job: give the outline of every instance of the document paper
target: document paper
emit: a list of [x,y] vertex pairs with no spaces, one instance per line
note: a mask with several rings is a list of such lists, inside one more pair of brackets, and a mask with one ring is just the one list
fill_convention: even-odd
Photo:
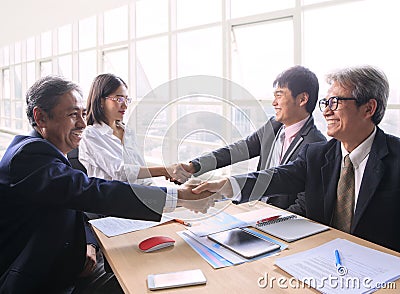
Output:
[[[389,286],[388,282],[396,280],[400,277],[400,257],[398,257],[375,250],[359,245],[344,239],[336,239],[318,247],[289,256],[277,259],[275,264],[299,280],[323,293],[370,293],[376,291],[377,289]],[[346,275],[339,275],[336,270],[335,257],[334,251],[339,250],[342,265],[348,269]]]
[[108,237],[112,237],[114,236],[148,228],[161,224],[171,220],[171,219],[167,218],[163,218],[160,222],[149,221],[135,220],[113,217],[104,217],[106,218],[101,218],[88,221]]

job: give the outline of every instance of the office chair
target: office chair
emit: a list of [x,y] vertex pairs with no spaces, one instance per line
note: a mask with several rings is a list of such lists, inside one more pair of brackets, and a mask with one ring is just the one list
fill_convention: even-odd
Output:
[[86,169],[79,160],[79,149],[77,148],[75,148],[67,154],[67,157],[71,164],[73,168],[81,171],[87,174],[87,170]]

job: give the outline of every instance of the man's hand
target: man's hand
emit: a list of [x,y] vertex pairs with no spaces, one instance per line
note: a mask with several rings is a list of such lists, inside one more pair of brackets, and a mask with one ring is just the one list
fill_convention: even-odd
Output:
[[195,194],[203,193],[207,191],[210,192],[217,193],[227,198],[232,198],[233,196],[233,192],[232,187],[228,178],[224,178],[224,179],[212,181],[207,181],[202,183],[196,187],[191,190]]
[[168,175],[169,176],[164,176],[172,182],[179,184],[185,183],[192,175],[195,171],[194,167],[193,167],[192,163],[187,164],[183,163],[179,163],[177,164],[173,164],[167,167],[166,168]]
[[80,277],[86,277],[88,276],[95,270],[97,262],[96,257],[96,248],[93,246],[89,244],[87,244],[87,247],[86,258],[83,270],[80,275]]
[[178,204],[190,210],[197,212],[206,213],[209,207],[214,206],[216,199],[221,199],[221,195],[217,193],[212,193],[208,191],[201,192],[195,193],[197,194],[192,193],[192,189],[198,185],[190,183],[185,185],[178,189]]

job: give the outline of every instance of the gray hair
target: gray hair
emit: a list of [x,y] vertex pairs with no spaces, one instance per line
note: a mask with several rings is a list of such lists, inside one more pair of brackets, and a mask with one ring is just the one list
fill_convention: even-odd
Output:
[[367,65],[363,66],[359,66],[342,69],[327,75],[327,81],[330,85],[334,82],[338,82],[341,87],[351,90],[353,97],[357,99],[356,104],[360,106],[366,103],[371,99],[375,99],[377,102],[377,108],[372,118],[372,122],[376,125],[380,123],[384,115],[386,109],[389,92],[389,84],[385,73],[381,70],[372,66]]
[[35,82],[29,89],[26,94],[26,99],[27,107],[26,112],[30,123],[32,127],[36,127],[36,123],[34,119],[33,110],[35,107],[39,107],[41,109],[52,119],[52,114],[51,112],[58,103],[61,96],[71,91],[76,90],[82,97],[82,92],[80,87],[76,83],[67,80],[60,76],[50,75],[42,78]]

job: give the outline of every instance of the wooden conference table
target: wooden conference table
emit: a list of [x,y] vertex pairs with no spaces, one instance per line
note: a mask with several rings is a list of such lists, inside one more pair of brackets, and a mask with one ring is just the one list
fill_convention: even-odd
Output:
[[[147,229],[109,238],[95,228],[94,229],[102,249],[107,259],[119,281],[125,293],[259,293],[263,292],[286,293],[290,292],[305,293],[319,293],[311,288],[292,289],[288,284],[288,289],[281,289],[276,284],[271,287],[262,288],[258,287],[258,279],[267,273],[269,280],[272,276],[277,280],[281,277],[291,279],[290,275],[274,265],[275,258],[286,256],[318,246],[337,238],[343,238],[356,243],[400,257],[400,253],[391,250],[337,230],[333,229],[290,243],[288,249],[282,251],[279,255],[220,269],[214,269],[180,237],[175,233],[185,229],[184,225],[174,222],[167,223]],[[207,284],[166,290],[150,291],[147,287],[147,275],[152,274],[180,271],[200,268],[207,279]],[[148,253],[141,252],[138,248],[138,242],[155,235],[164,235],[169,236],[176,240],[175,246]],[[262,208],[268,205],[258,201],[255,205],[251,206],[247,203],[239,205],[230,205],[223,211],[234,214]],[[379,290],[378,293],[393,293],[400,290],[400,280],[396,280],[396,290]]]

